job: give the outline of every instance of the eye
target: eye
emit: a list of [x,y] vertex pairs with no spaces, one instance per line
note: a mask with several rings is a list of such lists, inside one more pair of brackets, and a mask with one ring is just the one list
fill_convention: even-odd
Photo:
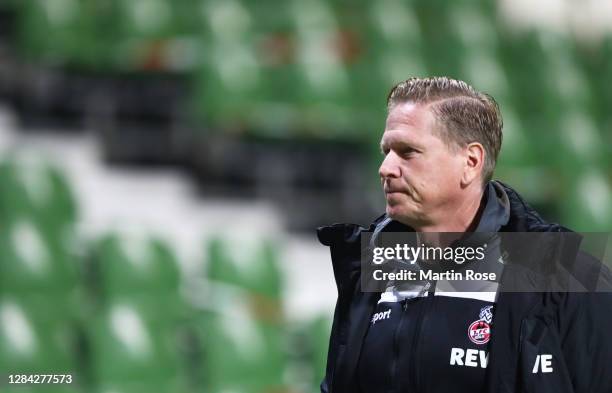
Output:
[[390,149],[386,147],[381,147],[381,153],[385,156],[389,153]]
[[402,151],[401,155],[405,158],[409,158],[415,155],[416,153],[417,152],[413,149],[406,149]]

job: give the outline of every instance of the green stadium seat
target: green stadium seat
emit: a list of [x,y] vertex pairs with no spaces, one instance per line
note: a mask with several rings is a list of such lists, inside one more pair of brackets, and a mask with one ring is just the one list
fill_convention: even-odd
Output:
[[119,383],[162,383],[182,378],[181,371],[182,367],[180,355],[181,337],[179,325],[168,316],[155,297],[151,297],[148,302],[141,298],[138,302],[129,298],[117,299],[98,310],[95,316],[88,321],[87,333],[90,345],[93,377],[97,384],[114,382]]
[[498,100],[508,99],[510,96],[510,89],[508,80],[504,69],[494,51],[485,50],[477,48],[469,48],[461,58],[461,69],[460,74],[463,79],[467,81],[478,90],[483,91],[493,96]]
[[2,290],[27,293],[31,291],[40,292],[64,292],[69,291],[75,287],[79,272],[77,261],[64,246],[61,242],[45,233],[33,221],[23,220],[14,223],[4,230],[0,236],[0,243],[4,252],[0,256],[0,281]]
[[127,235],[109,234],[98,241],[94,249],[93,256],[101,285],[106,296],[115,296],[129,294],[141,294],[152,293],[160,295],[178,293],[180,282],[180,272],[178,262],[170,247],[163,240],[152,238],[143,238]]
[[494,14],[488,13],[482,2],[464,1],[457,1],[450,4],[447,10],[448,18],[451,23],[448,40],[447,50],[452,51],[459,60],[459,66],[458,75],[480,90],[484,90],[497,97],[507,96],[507,83],[504,71],[497,57],[498,45],[497,31],[495,25]]
[[[107,70],[124,73],[175,72],[180,73],[191,72],[200,63],[200,53],[197,49],[197,40],[200,30],[201,0],[185,0],[178,2],[166,0],[139,0],[127,2],[116,0],[110,0],[102,3],[94,2],[90,6],[93,14],[98,16],[96,28],[99,33],[103,33],[104,54],[108,63]],[[107,21],[113,21],[112,25]]]
[[591,107],[591,94],[587,78],[584,70],[577,58],[576,47],[573,41],[566,35],[556,34],[543,31],[538,32],[539,43],[545,62],[546,63],[541,66],[547,70],[546,76],[550,79],[550,84],[553,88],[556,100],[561,104],[562,108],[569,106],[577,106],[581,108],[587,109]]
[[56,298],[46,295],[25,295],[13,296],[5,294],[0,298],[0,368],[6,373],[75,373],[77,361],[76,350],[76,318],[69,314],[75,310],[70,308],[72,303],[63,298]]
[[118,8],[119,19],[118,21],[121,32],[126,39],[150,38],[157,39],[163,39],[171,36],[174,31],[174,19],[172,2],[165,0],[137,0],[128,2],[117,1],[113,4]]
[[457,50],[457,54],[460,60],[460,66],[459,75],[479,90],[487,92],[499,100],[505,100],[510,98],[510,88],[506,71],[499,56],[500,52],[499,35],[496,18],[496,14],[488,1],[457,1],[449,5],[449,18],[452,23],[451,33],[453,37],[451,45]]
[[248,288],[254,293],[269,299],[280,299],[281,297],[283,279],[279,266],[279,251],[276,244],[270,241],[263,242],[255,255],[254,267],[253,268],[255,274],[250,276],[251,284]]
[[[44,184],[41,185],[47,188],[46,192],[41,192],[42,198],[39,199],[36,205],[36,213],[41,219],[41,224],[52,230],[56,231],[62,227],[73,225],[76,221],[78,212],[75,199],[67,180],[59,169],[50,165],[42,169],[38,179],[33,180]],[[32,187],[32,191],[28,190],[30,194],[36,193],[36,182]],[[32,171],[32,169],[24,168],[24,171]],[[32,199],[36,199],[33,195]]]
[[237,0],[231,1],[207,0],[202,2],[200,8],[203,26],[201,35],[203,39],[201,51],[205,54],[202,65],[195,78],[197,110],[201,111],[201,116],[209,126],[237,128],[247,123],[250,104],[259,97],[263,84],[260,65],[256,54],[253,31],[256,23],[247,2]]
[[[591,74],[592,85],[595,91],[597,108],[603,124],[608,128],[608,133],[610,135],[609,128],[612,123],[612,114],[610,113],[609,106],[612,101],[612,91],[608,88],[612,83],[612,34],[609,34],[602,42],[598,58]],[[612,148],[611,148],[608,155],[612,158]],[[612,142],[608,143],[608,147],[612,147]]]
[[36,62],[41,61],[45,64],[54,65],[90,65],[95,64],[90,45],[94,40],[95,34],[94,19],[95,15],[85,12],[85,2],[80,0],[30,0],[19,3],[19,44],[20,51],[27,59]]
[[[605,153],[605,147],[601,133],[594,121],[593,117],[586,113],[582,112],[578,109],[569,107],[567,111],[560,115],[560,127],[558,131],[561,141],[561,145],[557,157],[551,159],[571,177],[572,172],[580,171],[586,166],[601,165],[605,165],[604,157]],[[568,157],[573,158],[568,161]]]
[[332,322],[330,318],[321,316],[313,320],[308,327],[310,348],[312,356],[313,379],[312,381],[315,389],[318,389],[320,382],[325,375],[327,360],[327,356],[329,345],[329,338],[332,326]]
[[530,136],[526,132],[527,130],[513,105],[507,101],[498,101],[504,122],[503,131],[503,140],[502,149],[498,158],[498,166],[513,167],[527,167],[536,165],[539,159],[537,152],[533,148]]
[[301,112],[299,108],[298,91],[295,86],[300,76],[300,69],[297,64],[297,51],[294,28],[288,4],[280,4],[272,0],[267,0],[254,3],[243,3],[247,6],[253,22],[251,28],[253,35],[256,39],[251,43],[259,65],[260,84],[252,100],[245,108],[248,112],[246,116],[252,129],[250,130],[255,138],[287,139],[295,136],[301,117]]
[[242,302],[236,301],[223,307],[201,322],[199,328],[203,352],[203,361],[205,368],[202,373],[208,391],[221,392],[225,389],[237,388],[241,391],[254,392],[261,392],[281,390],[284,383],[283,376],[286,367],[285,342],[285,332],[280,324],[273,325],[261,323],[253,319],[248,310],[248,302],[243,297]]
[[515,107],[523,120],[546,113],[546,109],[544,99],[549,95],[550,90],[544,70],[541,64],[545,61],[536,33],[523,33],[510,36],[506,35],[500,37],[500,62],[504,65],[511,89],[510,93]]
[[232,247],[229,239],[212,238],[207,243],[208,262],[205,275],[208,280],[225,284],[229,284],[236,287],[271,300],[280,298],[282,289],[282,276],[278,264],[278,251],[273,243],[269,241],[264,241],[256,245],[242,244],[238,247]]
[[461,51],[456,42],[457,38],[455,33],[452,29],[452,25],[448,11],[448,3],[441,0],[435,0],[426,2],[416,2],[414,7],[419,18],[423,40],[423,53],[430,76],[438,75],[443,75],[453,77],[457,77],[460,70],[460,59]]
[[[207,247],[209,260],[206,269],[206,277],[209,281],[210,294],[207,298],[207,313],[196,321],[204,355],[204,364],[206,368],[202,373],[208,390],[221,392],[225,389],[238,389],[238,391],[263,392],[281,388],[283,384],[283,372],[286,363],[284,346],[285,341],[284,316],[281,300],[282,280],[278,265],[278,251],[273,243],[268,241],[252,244],[236,239],[232,244],[228,238],[208,240]],[[238,250],[228,245],[240,243]]]
[[296,60],[300,73],[299,78],[301,103],[305,109],[323,100],[327,105],[334,104],[335,99],[346,100],[350,90],[348,75],[343,63],[340,50],[334,46],[339,30],[339,25],[333,9],[328,2],[320,0],[311,0],[307,1],[291,1],[288,6],[290,17],[294,24],[296,44]]
[[596,168],[585,168],[583,172],[579,174],[571,180],[571,186],[567,188],[561,200],[561,210],[562,214],[561,221],[576,230],[581,231],[608,231],[612,223],[612,188],[609,177]]
[[98,286],[93,288],[94,301],[88,313],[87,334],[90,347],[92,375],[96,389],[113,389],[117,391],[142,391],[153,389],[157,391],[186,391],[188,383],[182,359],[185,342],[185,327],[191,313],[179,292],[180,270],[175,256],[166,242],[154,237],[140,237],[114,233],[102,238],[95,244],[93,254],[93,282]]
[[[379,0],[368,3],[362,16],[366,23],[367,33],[362,38],[366,45],[363,55],[363,62],[356,71],[354,83],[359,89],[356,102],[356,120],[367,126],[363,135],[370,136],[368,140],[376,146],[384,124],[385,108],[384,102],[391,87],[399,82],[415,76],[428,76],[427,62],[423,54],[423,33],[420,19],[416,11],[415,2],[408,2],[393,0]],[[368,119],[362,118],[359,113],[367,114]]]
[[59,169],[49,164],[18,159],[12,159],[3,162],[0,166],[0,183],[4,185],[0,193],[0,213],[8,224],[24,217],[37,222],[50,236],[53,232],[63,237],[63,230],[75,222],[77,214],[76,203],[67,181]]
[[212,238],[206,242],[206,252],[207,256],[206,277],[207,279],[241,287],[245,285],[242,276],[243,274],[235,263],[228,254],[226,245],[221,238]]
[[448,17],[451,22],[452,28],[461,47],[465,49],[470,49],[481,48],[489,51],[493,51],[497,48],[498,32],[496,28],[496,14],[491,6],[491,2],[487,0],[458,0],[448,4],[447,11]]
[[24,184],[20,181],[16,167],[16,162],[9,160],[0,163],[0,183],[2,187],[0,190],[0,204],[2,216],[5,226],[25,217],[31,217],[33,214],[33,208],[29,200]]
[[22,292],[37,291],[67,291],[72,289],[76,283],[79,267],[75,258],[75,243],[74,225],[76,218],[76,205],[66,180],[58,169],[46,164],[33,165],[21,160],[10,159],[0,165],[0,217],[4,223],[0,229],[0,243],[4,251],[0,257],[0,280],[3,288]]

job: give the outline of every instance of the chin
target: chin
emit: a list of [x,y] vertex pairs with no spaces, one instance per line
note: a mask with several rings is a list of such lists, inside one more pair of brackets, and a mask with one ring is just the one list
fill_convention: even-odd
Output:
[[394,206],[386,205],[386,212],[387,216],[394,220],[402,223],[406,225],[412,226],[411,223],[417,222],[418,214],[412,210],[408,209],[404,206],[400,206],[398,205]]
[[406,217],[407,215],[402,206],[393,206],[387,205],[386,208],[386,214],[391,218],[397,221],[399,221]]

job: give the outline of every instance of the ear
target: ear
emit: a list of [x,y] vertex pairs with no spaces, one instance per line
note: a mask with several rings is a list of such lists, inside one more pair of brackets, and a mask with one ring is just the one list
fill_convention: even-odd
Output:
[[472,142],[465,147],[465,164],[462,179],[462,183],[466,186],[476,181],[480,181],[484,163],[485,155],[486,153],[484,147],[479,142]]

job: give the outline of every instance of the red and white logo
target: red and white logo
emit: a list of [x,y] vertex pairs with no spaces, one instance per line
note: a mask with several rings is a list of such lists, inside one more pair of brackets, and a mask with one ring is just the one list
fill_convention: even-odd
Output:
[[478,320],[471,323],[468,329],[468,336],[471,341],[476,344],[485,344],[489,341],[491,334],[491,330],[490,325],[486,322],[482,320]]

